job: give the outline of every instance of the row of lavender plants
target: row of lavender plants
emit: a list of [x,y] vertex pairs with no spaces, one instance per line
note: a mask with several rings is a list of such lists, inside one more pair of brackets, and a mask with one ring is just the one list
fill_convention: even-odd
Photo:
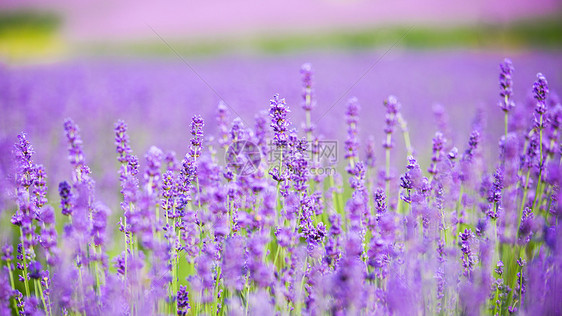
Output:
[[[348,133],[344,146],[345,164],[321,159],[323,139],[312,124],[316,105],[310,64],[302,66],[302,106],[306,118],[299,133],[288,118],[289,107],[277,94],[270,100],[269,113],[261,113],[250,126],[238,117],[230,122],[228,105],[220,103],[216,115],[218,135],[207,137],[202,117],[192,116],[187,154],[180,162],[175,155],[152,146],[141,161],[130,146],[126,123],[119,120],[115,125],[115,141],[122,198],[119,223],[107,223],[111,211],[95,196],[95,183],[84,153],[78,126],[69,118],[64,124],[72,175],[58,185],[59,198],[47,200],[47,177],[44,167],[33,160],[33,149],[24,132],[18,136],[13,152],[16,168],[12,195],[17,207],[13,212],[14,241],[2,245],[3,268],[0,272],[0,314],[39,315],[188,314],[281,315],[290,314],[550,314],[562,314],[562,272],[559,185],[562,144],[559,140],[562,106],[549,92],[546,78],[539,73],[533,87],[535,109],[517,107],[513,99],[511,60],[500,63],[499,111],[505,112],[505,132],[499,141],[499,155],[492,165],[483,162],[482,126],[477,120],[465,144],[458,148],[447,142],[444,131],[435,132],[430,166],[421,167],[397,98],[392,95],[382,102],[386,110],[385,118],[368,118],[384,124],[383,157],[375,160],[373,138],[364,144],[357,138],[361,122],[359,101],[355,98],[348,100],[345,121]],[[409,161],[397,177],[390,168],[397,138],[403,138]],[[261,162],[234,144],[259,149]],[[108,240],[108,231],[117,228],[119,239]],[[55,218],[63,218],[63,229],[57,232]],[[111,244],[116,243],[120,253],[112,256]],[[221,154],[227,152],[225,164]]]

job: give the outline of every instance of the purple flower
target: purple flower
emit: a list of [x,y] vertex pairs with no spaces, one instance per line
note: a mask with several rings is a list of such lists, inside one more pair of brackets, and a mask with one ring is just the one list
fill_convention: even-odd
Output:
[[414,190],[419,190],[421,187],[421,183],[423,175],[419,165],[416,160],[413,156],[409,156],[408,159],[409,163],[406,168],[408,169],[404,175],[400,179],[401,183],[400,184],[401,187],[406,190],[406,194],[403,194],[401,197],[405,202],[410,203],[412,202],[412,198],[411,191]]
[[107,217],[110,212],[109,208],[98,201],[94,206],[91,214],[92,222],[92,226],[91,233],[95,245],[99,246],[103,244],[105,240],[105,236]]
[[245,241],[243,237],[239,236],[233,236],[226,239],[223,256],[222,267],[222,271],[224,278],[225,285],[229,288],[234,290],[241,291],[245,285],[245,276],[247,272],[246,261],[246,256]]
[[295,236],[292,229],[288,227],[277,227],[275,233],[275,237],[276,235],[278,245],[286,248],[292,246],[294,243]]
[[63,215],[72,215],[73,208],[72,203],[72,194],[71,187],[69,183],[65,181],[64,181],[60,183],[59,184],[59,194],[61,198],[61,207],[62,211],[61,211]]
[[32,261],[28,266],[29,277],[32,279],[37,280],[41,278],[42,266],[40,262],[38,261]]
[[163,152],[158,148],[154,146],[151,146],[148,152],[145,157],[147,165],[147,168],[145,172],[144,178],[148,181],[147,186],[147,190],[148,188],[150,194],[157,191],[159,187],[160,174],[160,170],[163,157]]
[[262,155],[266,156],[268,152],[266,136],[267,138],[267,124],[266,115],[265,111],[260,111],[260,113],[255,116],[255,122],[254,131],[255,143],[261,151]]
[[535,129],[542,131],[545,127],[547,122],[543,116],[547,111],[546,97],[549,92],[548,85],[546,78],[540,73],[539,73],[536,80],[533,85],[533,93],[536,100],[535,113],[536,113],[535,118]]
[[[534,82],[533,87],[533,95],[536,100],[540,103],[544,103],[546,101],[546,97],[549,92],[548,85],[548,83],[546,79],[542,73],[538,73],[537,76],[537,80]],[[544,114],[544,112],[541,113],[537,107],[536,111],[540,114]]]
[[469,277],[473,269],[475,263],[475,259],[471,245],[473,237],[472,231],[468,228],[463,232],[459,233],[460,244],[462,253],[462,259],[464,270],[464,275]]
[[296,153],[287,163],[288,168],[290,172],[289,179],[293,182],[293,186],[296,192],[304,192],[308,187],[307,183],[308,179],[308,162],[301,153]]
[[499,103],[500,108],[505,112],[509,112],[515,105],[512,99],[513,92],[512,88],[513,86],[512,77],[512,73],[514,69],[513,65],[510,59],[506,58],[503,63],[500,64],[500,73],[499,77],[500,91],[500,95],[503,99]]
[[375,146],[374,137],[370,136],[366,145],[366,154],[365,163],[368,168],[374,168],[376,160],[375,153]]
[[497,219],[500,214],[499,214],[501,203],[502,197],[503,181],[504,183],[503,174],[503,169],[500,165],[496,170],[494,174],[494,180],[492,184],[488,190],[488,202],[493,204],[492,206],[488,211],[487,215],[492,219]]
[[232,125],[230,129],[230,138],[232,142],[233,143],[237,143],[235,142],[246,140],[247,138],[247,131],[241,118],[239,117],[238,117],[233,120]]
[[477,236],[482,237],[484,234],[486,230],[487,226],[488,223],[486,218],[480,218],[478,221],[476,226],[475,229]]
[[374,196],[375,209],[377,212],[377,217],[379,217],[386,212],[386,201],[385,203],[386,197],[384,192],[385,191],[380,188],[378,188],[375,192],[373,196]]
[[32,156],[34,153],[33,147],[27,139],[26,133],[22,133],[17,136],[18,142],[14,146],[14,152],[17,164],[18,175],[20,175],[17,180],[18,184],[27,187],[31,185],[33,179],[26,175],[30,174],[32,172],[33,168]]
[[82,141],[80,135],[80,130],[78,126],[69,118],[67,118],[64,123],[64,129],[68,143],[68,151],[69,155],[68,157],[71,164],[74,168],[78,170],[85,164],[82,146]]
[[218,138],[218,142],[221,147],[226,148],[228,145],[228,135],[229,129],[228,131],[227,114],[227,109],[228,111],[226,104],[221,100],[219,102],[216,114],[216,118],[218,127],[219,134],[217,138]]
[[187,315],[188,312],[190,308],[188,293],[187,289],[188,288],[182,285],[181,284],[177,293],[177,315]]
[[126,123],[122,120],[118,120],[115,124],[114,130],[115,132],[115,141],[116,149],[118,156],[118,161],[122,163],[126,163],[128,159],[132,152],[132,151],[129,145],[129,138],[127,132],[127,127]]
[[203,132],[204,122],[201,116],[195,114],[192,119],[191,126],[191,134],[192,136],[190,150],[190,156],[195,160],[201,155],[201,151],[203,136]]
[[[3,267],[0,271],[0,315],[10,315],[12,314],[10,309],[11,305],[10,299],[15,293],[10,284],[8,271],[6,267]],[[16,297],[13,298],[16,300]]]
[[274,145],[280,148],[286,147],[287,145],[288,137],[287,133],[290,123],[287,119],[287,115],[290,111],[286,104],[285,99],[280,99],[279,94],[275,94],[270,101],[270,107],[269,114],[271,118],[271,122],[270,126],[274,132]]
[[[359,260],[359,258],[348,252],[342,259],[338,268],[331,281],[330,292],[332,296],[333,300],[332,312],[335,314],[345,314],[346,309],[348,311],[354,308],[361,308],[364,285],[364,263]],[[356,244],[356,241],[347,241],[352,243]]]
[[315,106],[315,102],[313,98],[314,96],[314,90],[312,89],[313,75],[312,67],[310,63],[306,63],[301,66],[300,72],[302,81],[302,106],[305,111],[309,111]]
[[504,265],[502,261],[500,260],[499,260],[494,271],[495,271],[496,274],[501,277],[503,273],[503,269]]
[[468,161],[468,162],[472,161],[473,158],[476,150],[477,150],[478,144],[480,140],[480,134],[477,130],[473,130],[470,135],[468,144],[468,148],[465,151],[462,158],[464,161]]
[[523,211],[521,222],[519,228],[519,238],[525,242],[525,243],[529,242],[532,236],[534,227],[534,215],[531,208],[526,207]]
[[388,149],[393,147],[393,143],[391,137],[398,120],[397,119],[397,115],[399,110],[401,106],[396,97],[391,95],[384,102],[384,106],[386,107],[385,122],[385,126],[384,131],[386,135],[386,139],[383,143],[383,147]]
[[0,260],[5,261],[7,262],[12,260],[13,248],[14,247],[10,244],[7,243],[2,246],[1,254],[3,255],[0,258]]
[[354,161],[358,155],[358,148],[359,144],[358,135],[358,127],[360,106],[358,102],[357,98],[354,97],[349,99],[346,110],[347,137],[345,144],[345,153],[344,157],[349,160],[350,164],[349,168],[353,167]]
[[46,183],[47,177],[45,169],[42,165],[35,165],[34,170],[34,183],[33,191],[35,203],[36,208],[39,209],[47,203],[47,187]]
[[438,131],[433,139],[432,156],[432,162],[428,170],[429,173],[434,176],[437,175],[438,171],[438,164],[442,161],[443,155],[442,151],[443,151],[446,141],[442,133],[439,132]]

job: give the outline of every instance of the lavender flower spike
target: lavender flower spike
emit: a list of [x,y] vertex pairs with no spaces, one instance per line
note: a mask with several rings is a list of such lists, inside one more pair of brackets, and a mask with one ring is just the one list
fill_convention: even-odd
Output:
[[18,137],[18,141],[15,145],[14,153],[16,157],[17,167],[16,180],[16,184],[21,187],[26,189],[33,184],[33,179],[32,175],[34,171],[34,165],[32,160],[32,156],[34,152],[32,147],[30,143],[27,139],[25,133],[21,133]]
[[271,122],[270,126],[273,128],[274,134],[274,144],[278,147],[283,148],[287,146],[288,137],[287,132],[288,128],[290,124],[287,119],[287,115],[290,111],[286,104],[285,99],[280,99],[279,94],[275,94],[270,101],[270,109],[269,114],[271,118]]
[[546,98],[549,92],[548,83],[545,77],[541,73],[537,73],[537,79],[533,85],[533,95],[537,102],[535,107],[535,111],[538,116],[538,119],[535,115],[535,125],[536,129],[542,131],[545,127],[545,121],[543,117],[547,110]]
[[201,155],[201,151],[203,136],[203,132],[204,122],[201,116],[195,114],[192,119],[191,126],[191,134],[192,136],[190,150],[190,155],[194,161]]
[[536,100],[543,103],[546,101],[546,97],[549,92],[548,83],[546,79],[542,73],[538,73],[537,76],[537,80],[534,82],[533,87],[533,95]]
[[187,313],[190,308],[188,293],[186,286],[180,285],[179,289],[177,293],[177,315],[187,315]]
[[396,97],[391,95],[384,102],[387,112],[385,116],[385,126],[384,131],[386,135],[386,138],[383,142],[383,148],[385,149],[386,159],[385,179],[386,185],[386,192],[388,198],[390,195],[390,182],[391,178],[390,171],[390,149],[393,147],[392,134],[396,125],[398,120],[397,115],[400,107],[400,103],[398,101]]
[[360,107],[357,98],[353,97],[349,99],[346,110],[347,138],[345,142],[345,159],[349,160],[348,173],[354,168],[354,162],[358,155],[358,148],[359,144],[358,135],[358,124],[359,118],[358,118]]
[[218,105],[216,115],[216,119],[219,131],[218,140],[219,145],[226,150],[226,147],[228,147],[228,134],[229,130],[227,125],[227,107],[225,103],[221,100]]
[[62,181],[64,182],[59,183],[59,193],[61,200],[61,206],[62,214],[65,215],[72,215],[72,193],[70,184],[66,181]]
[[74,121],[69,118],[64,121],[64,128],[67,140],[69,145],[68,147],[69,157],[68,157],[71,164],[77,170],[85,164],[82,146],[82,141],[79,133],[80,131],[79,127],[74,123]]
[[312,64],[306,63],[301,66],[300,74],[301,72],[303,86],[303,90],[302,94],[303,102],[302,106],[305,111],[309,111],[315,106],[313,98],[312,79],[313,73],[311,65]]
[[500,74],[499,78],[500,90],[500,95],[503,99],[499,103],[499,107],[506,113],[510,111],[515,105],[512,99],[513,93],[512,86],[513,88],[512,73],[514,68],[512,63],[510,59],[506,58],[503,63],[500,64]]
[[302,107],[305,111],[306,117],[306,121],[304,126],[304,130],[307,135],[307,140],[310,142],[312,139],[312,133],[314,129],[314,126],[311,121],[311,109],[315,106],[314,91],[312,87],[312,81],[313,74],[311,65],[308,62],[302,65],[300,72],[302,80]]
[[129,138],[127,132],[127,127],[126,123],[122,120],[118,120],[115,124],[115,129],[114,127],[115,135],[115,142],[116,148],[118,155],[118,161],[122,163],[127,162],[128,155],[131,155],[132,151],[129,145]]

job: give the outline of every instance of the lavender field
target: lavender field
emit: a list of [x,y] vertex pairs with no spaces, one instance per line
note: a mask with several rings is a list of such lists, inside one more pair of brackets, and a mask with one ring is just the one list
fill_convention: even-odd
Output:
[[86,59],[42,65],[0,65],[0,245],[2,250],[0,278],[0,314],[39,315],[321,315],[506,314],[555,315],[562,314],[562,265],[559,193],[562,155],[559,128],[562,121],[562,105],[556,93],[562,89],[562,55],[555,51],[501,53],[497,52],[441,50],[396,50],[386,56],[384,50],[372,52],[293,53],[275,56],[222,56],[182,61],[175,59]]

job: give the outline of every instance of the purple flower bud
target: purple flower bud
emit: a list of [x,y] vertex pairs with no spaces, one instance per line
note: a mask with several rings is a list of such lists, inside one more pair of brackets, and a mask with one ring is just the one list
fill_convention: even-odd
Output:
[[428,170],[429,173],[435,176],[438,172],[438,165],[442,160],[443,154],[442,152],[444,148],[446,141],[442,133],[439,132],[438,131],[433,139],[433,144],[432,151],[433,149],[432,158],[432,162]]
[[312,88],[312,81],[313,73],[311,65],[308,63],[304,63],[301,67],[300,71],[302,80],[302,107],[305,111],[309,111],[313,108],[315,104],[314,98],[314,92]]
[[204,122],[201,116],[197,115],[192,116],[191,129],[191,134],[192,136],[190,150],[190,156],[195,160],[201,155],[201,151],[203,136],[203,132]]
[[[534,82],[533,87],[533,93],[534,97],[539,103],[543,103],[546,101],[546,97],[549,92],[548,83],[546,79],[542,73],[538,73],[537,76],[537,80]],[[537,110],[538,114],[542,114],[538,112]]]
[[40,262],[38,261],[34,261],[30,263],[29,262],[28,268],[29,276],[32,280],[33,279],[37,280],[41,278],[42,266]]
[[290,111],[286,104],[285,99],[280,99],[279,94],[275,94],[270,101],[270,107],[269,114],[271,118],[271,122],[270,127],[272,127],[274,132],[274,144],[278,147],[286,147],[288,138],[287,133],[288,128],[290,123],[287,119],[287,115]]
[[534,224],[534,215],[532,211],[533,210],[528,207],[526,207],[523,211],[523,212],[519,229],[519,238],[525,243],[529,242],[533,234]]
[[216,117],[218,128],[219,133],[218,138],[218,142],[221,147],[226,147],[228,144],[228,135],[227,112],[228,110],[226,104],[221,100],[219,102],[216,114]]
[[55,215],[53,207],[49,205],[45,205],[39,210],[38,215],[38,219],[45,224],[54,224],[55,222]]
[[513,65],[510,59],[506,58],[503,63],[500,64],[500,73],[499,77],[500,91],[500,95],[503,99],[498,103],[501,109],[506,112],[510,111],[515,105],[512,99],[513,92],[512,88],[513,84],[512,79]]
[[233,120],[232,125],[230,131],[230,138],[233,144],[234,143],[242,140],[246,140],[247,138],[248,133],[241,118],[239,117],[238,117]]
[[374,168],[376,159],[375,154],[375,142],[373,137],[371,136],[370,135],[366,146],[366,154],[365,163],[368,168]]
[[359,142],[358,137],[358,124],[359,118],[358,118],[360,107],[357,98],[354,97],[349,99],[346,110],[347,137],[345,144],[345,159],[355,159],[358,155],[357,151],[358,151]]
[[61,207],[62,211],[61,211],[63,215],[72,215],[72,196],[71,187],[69,183],[65,181],[64,181],[60,183],[59,184],[59,194],[61,198]]
[[384,213],[386,212],[386,204],[385,199],[386,201],[386,196],[384,190],[380,188],[378,188],[373,194],[375,206],[378,216],[380,216]]
[[503,273],[503,269],[504,265],[502,261],[500,260],[499,260],[494,271],[495,271],[496,275],[497,274],[501,277]]
[[74,168],[78,168],[83,166],[85,164],[82,146],[82,141],[80,135],[80,130],[78,126],[69,118],[67,118],[64,123],[64,129],[68,143],[68,151],[69,155],[68,157],[71,164]]
[[115,141],[116,149],[118,156],[118,161],[122,163],[127,162],[128,157],[132,151],[129,145],[129,138],[127,132],[127,127],[126,123],[122,120],[118,120],[115,124],[115,129],[114,127],[115,135]]
[[91,234],[93,238],[95,246],[99,246],[102,245],[105,239],[105,234],[107,217],[110,212],[109,208],[101,203],[97,202],[94,207],[91,214],[92,225]]
[[34,152],[30,142],[27,140],[25,132],[18,135],[18,142],[14,146],[14,154],[16,158],[16,171],[16,184],[24,188],[27,188],[33,184],[34,178],[33,176],[34,172],[34,166],[32,160],[32,156]]
[[7,261],[11,261],[13,258],[12,259],[13,251],[13,246],[10,244],[4,244],[2,247],[2,255],[0,258],[0,260],[7,262]]
[[181,284],[177,293],[177,315],[187,315],[188,312],[190,308],[188,293],[187,289],[188,288],[182,285]]
[[387,136],[383,143],[383,148],[389,149],[393,147],[393,143],[391,137],[391,136],[398,121],[397,116],[399,110],[401,105],[397,101],[396,97],[391,95],[384,102],[384,106],[386,107],[385,122],[385,126],[384,131]]

